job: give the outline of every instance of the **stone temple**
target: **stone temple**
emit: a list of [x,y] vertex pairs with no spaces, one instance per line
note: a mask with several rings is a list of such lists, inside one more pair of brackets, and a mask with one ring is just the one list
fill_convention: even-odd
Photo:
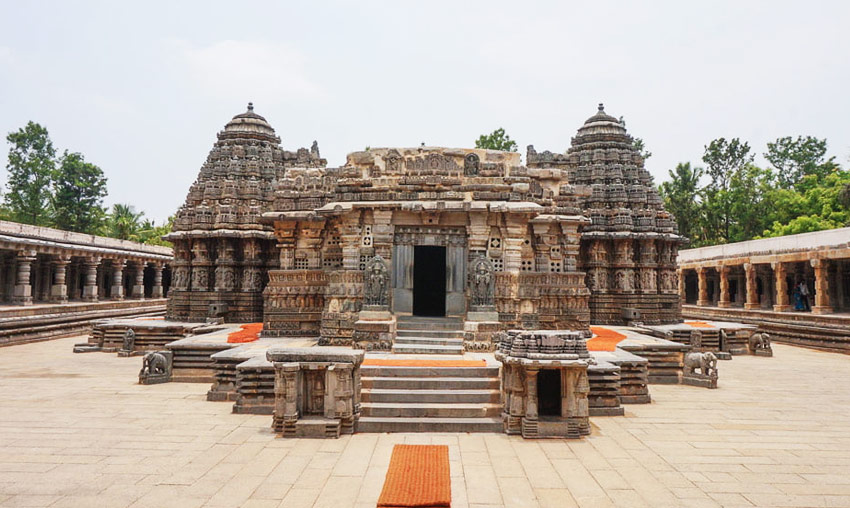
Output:
[[221,133],[177,217],[174,232],[168,237],[175,245],[174,277],[168,316],[177,320],[204,320],[213,311],[229,322],[264,321],[264,336],[321,336],[323,343],[389,350],[399,316],[435,316],[461,319],[474,340],[488,340],[493,331],[512,329],[586,329],[589,323],[622,324],[635,320],[653,324],[678,321],[679,311],[675,258],[683,239],[677,235],[675,221],[663,208],[641,157],[622,123],[600,109],[579,128],[567,153],[538,152],[530,145],[525,166],[517,153],[488,150],[428,147],[378,148],[351,153],[343,167],[328,168],[316,148],[285,151],[271,126],[249,106],[248,111],[233,118]]
[[376,148],[350,153],[342,167],[328,167],[315,141],[310,149],[285,150],[271,125],[250,106],[221,130],[167,237],[175,245],[166,321],[102,323],[76,351],[113,351],[125,356],[147,353],[138,379],[145,384],[173,381],[211,382],[208,401],[233,401],[234,413],[273,414],[273,430],[285,437],[335,437],[345,433],[413,431],[504,432],[528,437],[580,437],[591,432],[590,417],[624,415],[622,404],[650,403],[648,383],[668,383],[717,388],[717,360],[748,353],[770,356],[769,337],[755,336],[756,325],[682,323],[676,260],[682,243],[673,216],[664,210],[641,155],[623,123],[600,108],[579,127],[566,152],[537,151],[529,145],[524,164],[519,153],[482,149],[421,146]]

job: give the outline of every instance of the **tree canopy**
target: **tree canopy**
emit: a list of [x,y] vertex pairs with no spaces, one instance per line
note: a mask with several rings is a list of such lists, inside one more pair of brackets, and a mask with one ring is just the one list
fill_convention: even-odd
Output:
[[50,225],[51,221],[50,215],[51,195],[50,189],[55,170],[55,150],[46,128],[30,120],[25,127],[8,134],[6,138],[10,146],[7,165],[8,175],[7,185],[8,189],[4,201],[9,218],[15,221],[36,225]]
[[486,135],[481,135],[475,143],[475,148],[506,151],[511,152],[516,152],[518,148],[517,143],[506,134],[504,128],[498,128],[491,133]]
[[[841,169],[832,157],[826,158],[827,140],[807,136],[796,138],[784,137],[768,144],[765,159],[772,165],[764,168],[755,165],[749,145],[737,138],[729,140],[719,138],[706,145],[703,159],[706,169],[682,163],[669,172],[670,180],[662,183],[659,190],[666,208],[676,216],[680,233],[690,238],[694,247],[850,226],[850,171]],[[700,181],[703,176],[709,177],[704,184]]]
[[142,220],[144,213],[135,211],[134,207],[126,204],[115,205],[109,214],[103,206],[103,201],[107,194],[107,181],[102,170],[96,165],[86,161],[82,154],[65,150],[62,156],[57,159],[55,149],[46,128],[30,120],[25,127],[8,134],[6,139],[10,147],[8,157],[6,191],[0,211],[0,218],[28,224],[51,227],[69,231],[111,236],[153,244],[170,245],[160,238],[172,230],[173,217],[159,227],[151,220]]

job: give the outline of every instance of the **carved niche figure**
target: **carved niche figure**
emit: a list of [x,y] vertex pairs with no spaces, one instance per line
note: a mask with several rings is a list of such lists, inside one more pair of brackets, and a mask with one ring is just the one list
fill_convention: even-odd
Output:
[[125,351],[133,351],[135,342],[136,334],[132,328],[128,328],[125,332],[123,339],[122,350]]
[[402,159],[401,155],[397,150],[393,149],[388,152],[386,158],[386,168],[387,172],[392,173],[397,173],[401,171],[401,163]]
[[192,276],[193,280],[192,282],[193,288],[201,290],[207,290],[209,282],[208,273],[206,268],[200,268],[192,271]]
[[690,330],[690,345],[693,350],[699,350],[702,346],[702,332],[698,330]]
[[472,305],[477,306],[494,306],[494,270],[492,262],[484,256],[479,256],[473,261],[470,278]]
[[186,289],[188,284],[188,267],[181,266],[176,269],[174,273],[174,280],[173,285],[175,289]]
[[473,153],[470,153],[465,156],[464,161],[464,176],[477,176],[479,172],[479,166],[480,160],[477,154]]
[[364,304],[368,306],[386,306],[388,301],[388,291],[390,278],[386,263],[380,255],[376,255],[365,265],[364,282]]

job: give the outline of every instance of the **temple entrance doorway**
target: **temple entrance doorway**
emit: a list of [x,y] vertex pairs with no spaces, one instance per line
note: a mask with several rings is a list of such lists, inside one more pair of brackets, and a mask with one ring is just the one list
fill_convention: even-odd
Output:
[[561,416],[561,404],[562,400],[561,385],[561,371],[558,369],[543,369],[538,372],[537,379],[537,383],[538,399],[539,403],[538,412],[540,416]]
[[413,289],[413,314],[420,316],[442,317],[446,315],[446,248],[441,246],[414,246]]

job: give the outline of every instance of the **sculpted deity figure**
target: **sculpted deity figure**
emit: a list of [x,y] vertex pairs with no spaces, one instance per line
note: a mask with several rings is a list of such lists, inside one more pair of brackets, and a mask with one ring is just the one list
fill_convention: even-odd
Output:
[[132,328],[128,328],[125,332],[123,340],[122,349],[124,351],[133,351],[136,335]]
[[380,255],[376,255],[366,264],[364,278],[365,285],[364,289],[365,305],[386,306],[388,299],[388,291],[390,280],[390,276],[385,262]]
[[471,278],[472,300],[472,305],[481,306],[492,306],[494,303],[494,282],[493,265],[485,256],[479,256],[473,263]]

